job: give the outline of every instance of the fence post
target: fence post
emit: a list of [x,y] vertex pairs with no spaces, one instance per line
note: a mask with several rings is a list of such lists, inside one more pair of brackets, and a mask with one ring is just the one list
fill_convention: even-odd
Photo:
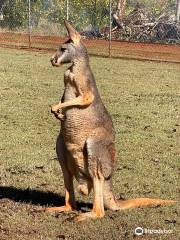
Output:
[[68,22],[69,18],[69,0],[66,0],[66,19]]
[[112,33],[111,35],[112,29],[112,0],[109,0],[109,57],[111,57],[111,52],[112,38]]
[[29,48],[31,48],[31,0],[28,0],[28,40]]
[[0,2],[0,20],[3,20],[4,19],[3,15],[2,6],[3,4],[1,0]]

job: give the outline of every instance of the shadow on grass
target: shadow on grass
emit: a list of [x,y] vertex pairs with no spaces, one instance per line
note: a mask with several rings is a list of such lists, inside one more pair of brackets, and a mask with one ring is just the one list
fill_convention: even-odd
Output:
[[[0,199],[6,198],[12,200],[13,200],[16,202],[30,203],[34,205],[47,206],[45,205],[55,206],[59,206],[64,205],[65,199],[64,201],[64,197],[52,192],[46,192],[37,190],[29,189],[22,189],[16,188],[11,186],[11,187],[4,186],[0,186]],[[91,208],[92,206],[92,204],[87,203],[80,201],[78,203],[77,201],[78,208]]]

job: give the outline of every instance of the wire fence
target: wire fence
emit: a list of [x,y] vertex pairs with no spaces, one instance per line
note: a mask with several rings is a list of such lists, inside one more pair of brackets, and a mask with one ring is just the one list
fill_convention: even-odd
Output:
[[108,56],[116,56],[120,55],[121,49],[117,43],[121,41],[130,42],[147,43],[180,44],[180,25],[179,21],[180,9],[180,0],[91,0],[84,1],[76,0],[0,0],[0,45],[45,49],[54,49],[58,47],[61,42],[63,42],[67,32],[64,28],[64,19],[70,20],[80,33],[85,40],[89,40],[87,43],[90,53]]

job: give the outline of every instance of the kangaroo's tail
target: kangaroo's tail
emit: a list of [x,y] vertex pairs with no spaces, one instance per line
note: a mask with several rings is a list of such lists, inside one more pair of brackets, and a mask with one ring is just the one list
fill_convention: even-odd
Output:
[[142,207],[154,206],[169,205],[173,205],[177,203],[177,201],[171,200],[154,199],[148,198],[135,198],[137,199],[121,200],[116,200],[116,202],[118,205],[119,209],[126,209]]

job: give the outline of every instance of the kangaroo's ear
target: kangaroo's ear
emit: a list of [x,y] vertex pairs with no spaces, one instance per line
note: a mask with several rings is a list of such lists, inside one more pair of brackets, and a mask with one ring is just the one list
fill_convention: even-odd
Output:
[[67,20],[64,21],[65,25],[65,26],[68,32],[70,39],[75,43],[79,43],[81,38],[81,36],[72,26]]

